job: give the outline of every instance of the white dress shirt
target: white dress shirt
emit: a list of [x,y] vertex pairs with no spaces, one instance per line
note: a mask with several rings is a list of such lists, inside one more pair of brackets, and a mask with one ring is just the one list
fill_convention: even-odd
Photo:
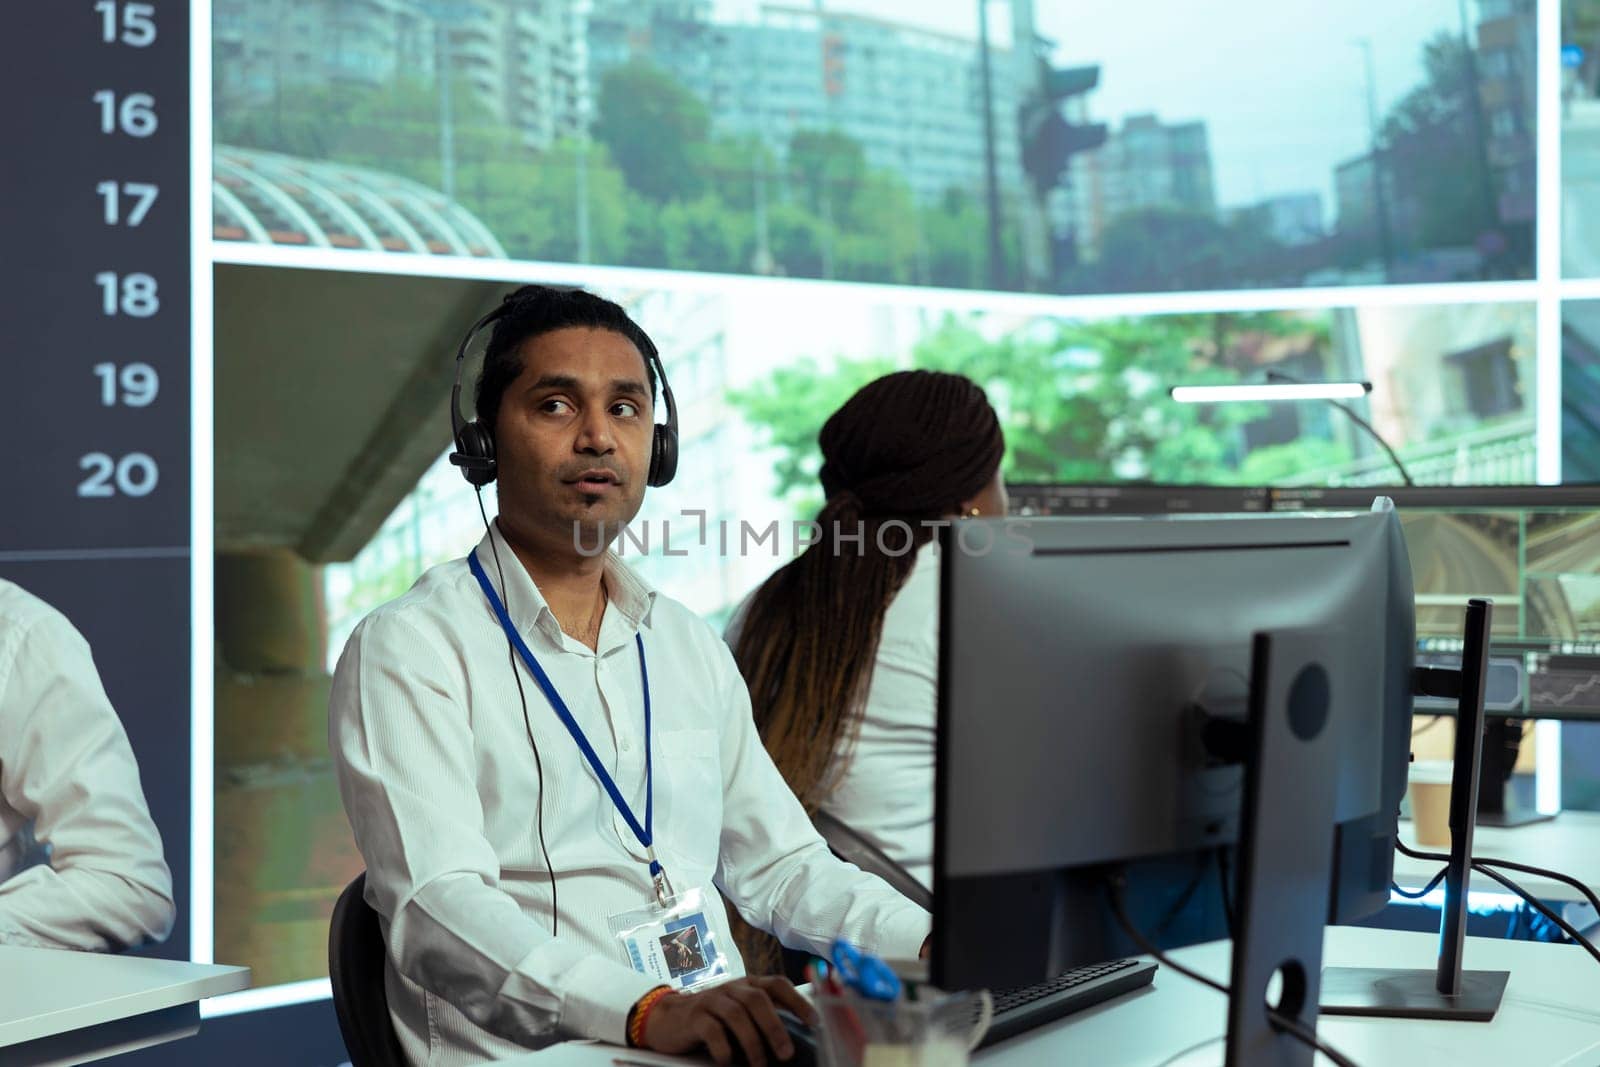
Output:
[[[12,583],[0,579],[0,944],[83,950],[116,950],[169,935],[175,915],[170,873],[141,788],[138,769],[125,732],[100,683],[87,643],[62,614]],[[35,839],[49,850],[48,862],[24,867],[28,824]]]
[[[414,1064],[476,1064],[570,1036],[624,1042],[627,1010],[657,982],[632,970],[607,927],[608,916],[641,908],[653,899],[644,851],[521,661],[517,662],[543,770],[543,826],[558,897],[553,934],[551,888],[536,829],[541,787],[513,677],[506,638],[464,558],[429,570],[409,592],[367,617],[352,635],[335,672],[330,711],[331,742],[341,793],[368,870],[367,898],[379,913],[388,948],[387,992],[399,1041]],[[885,956],[914,957],[930,930],[930,918],[883,883],[833,858],[772,764],[754,728],[744,682],[716,631],[682,605],[652,590],[614,556],[605,562],[606,606],[595,652],[564,634],[534,583],[496,530],[509,614],[641,821],[645,806],[643,691],[634,634],[643,635],[652,701],[655,848],[676,891],[704,887],[713,931],[727,924],[713,881],[754,925],[774,931],[786,943],[821,953],[841,935]],[[476,551],[492,583],[501,587],[487,534]],[[733,974],[744,973],[736,948],[723,937]]]
[[[932,887],[932,867],[940,573],[937,543],[921,546],[914,568],[886,610],[855,745],[843,742],[828,773],[838,775],[835,786],[820,807],[868,840],[923,885]],[[735,643],[749,601],[748,597],[735,612],[726,631],[729,644]]]

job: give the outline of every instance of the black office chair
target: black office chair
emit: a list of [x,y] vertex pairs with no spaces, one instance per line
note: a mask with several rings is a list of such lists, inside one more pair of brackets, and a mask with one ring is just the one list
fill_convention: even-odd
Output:
[[347,886],[336,902],[330,922],[329,941],[329,973],[338,1024],[353,1067],[410,1067],[393,1029],[387,1001],[385,982],[385,948],[377,914],[364,899],[365,871]]

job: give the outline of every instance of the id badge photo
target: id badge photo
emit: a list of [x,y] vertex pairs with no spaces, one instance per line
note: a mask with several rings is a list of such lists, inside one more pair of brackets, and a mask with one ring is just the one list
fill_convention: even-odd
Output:
[[712,922],[704,891],[698,887],[681,893],[669,895],[644,907],[611,916],[608,921],[611,932],[634,969],[676,989],[687,991],[703,987],[729,977],[728,960]]

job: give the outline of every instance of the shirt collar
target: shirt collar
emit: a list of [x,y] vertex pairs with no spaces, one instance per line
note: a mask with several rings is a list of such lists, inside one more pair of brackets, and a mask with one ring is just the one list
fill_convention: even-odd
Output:
[[[496,521],[480,540],[475,550],[481,565],[503,599],[512,622],[522,632],[538,631],[558,648],[564,645],[563,632],[544,596],[503,536]],[[607,612],[617,611],[628,620],[630,634],[639,628],[651,626],[657,590],[608,548],[604,558],[603,572],[608,600]],[[496,552],[504,575],[504,588],[496,566]]]

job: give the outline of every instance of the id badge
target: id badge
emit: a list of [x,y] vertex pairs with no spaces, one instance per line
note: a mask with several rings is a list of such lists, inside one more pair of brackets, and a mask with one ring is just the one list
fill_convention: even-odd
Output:
[[668,896],[645,907],[611,916],[607,924],[634,970],[680,990],[693,990],[726,978],[729,973],[727,957],[718,943],[701,888],[694,888],[682,893]]

